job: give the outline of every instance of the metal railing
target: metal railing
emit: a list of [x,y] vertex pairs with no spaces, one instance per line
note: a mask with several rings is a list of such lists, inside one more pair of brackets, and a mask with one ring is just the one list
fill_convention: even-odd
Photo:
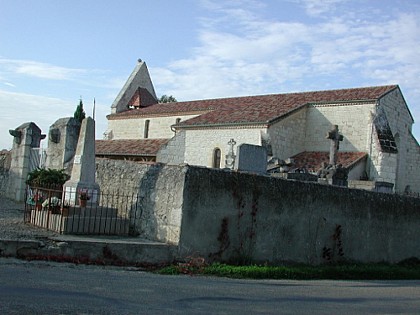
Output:
[[63,193],[63,187],[40,187],[28,186],[27,190],[24,217],[24,221],[29,224],[63,234],[107,235],[118,235],[129,236],[138,235],[137,227],[139,226],[138,221],[141,217],[142,210],[141,205],[141,198],[136,194],[127,194],[119,192],[95,192],[96,194],[92,199],[89,191],[80,190],[78,191],[67,191]]

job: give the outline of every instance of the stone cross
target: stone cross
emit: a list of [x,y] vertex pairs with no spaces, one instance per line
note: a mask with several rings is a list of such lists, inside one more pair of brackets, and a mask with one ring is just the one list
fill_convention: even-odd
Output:
[[338,125],[333,125],[331,130],[327,134],[326,138],[331,140],[330,148],[329,163],[331,165],[336,165],[337,163],[337,155],[339,148],[339,142],[344,140],[343,139],[343,135],[340,135],[338,129]]
[[235,144],[236,146],[236,140],[235,142],[233,138],[228,142],[229,148],[228,153],[226,156],[225,163],[225,167],[231,169],[235,168],[234,167],[236,155],[235,156],[233,148]]

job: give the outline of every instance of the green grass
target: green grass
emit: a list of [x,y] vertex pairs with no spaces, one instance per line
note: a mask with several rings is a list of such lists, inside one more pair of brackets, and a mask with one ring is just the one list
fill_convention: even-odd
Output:
[[399,280],[403,279],[420,280],[420,265],[400,265],[378,264],[349,264],[333,265],[311,266],[306,265],[286,266],[262,266],[256,265],[242,266],[238,266],[216,263],[209,265],[194,265],[189,263],[185,263],[166,267],[157,271],[161,274],[185,274],[208,275],[233,278],[262,279],[286,279],[305,280],[318,279],[351,280]]

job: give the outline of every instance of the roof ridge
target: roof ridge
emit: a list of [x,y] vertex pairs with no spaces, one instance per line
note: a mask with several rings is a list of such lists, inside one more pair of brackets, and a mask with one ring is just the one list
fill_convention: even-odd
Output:
[[[388,85],[381,85],[362,87],[339,88],[335,89],[316,90],[312,90],[300,92],[291,92],[277,93],[259,94],[255,95],[237,96],[221,97],[217,98],[199,99],[184,101],[180,101],[172,103],[165,103],[168,104],[186,103],[193,102],[200,102],[225,100],[242,98],[257,97],[266,97],[282,95],[291,95],[317,93],[345,91],[358,90],[365,90],[379,88],[394,88],[398,87],[398,84],[392,84]],[[158,104],[161,105],[163,104]]]

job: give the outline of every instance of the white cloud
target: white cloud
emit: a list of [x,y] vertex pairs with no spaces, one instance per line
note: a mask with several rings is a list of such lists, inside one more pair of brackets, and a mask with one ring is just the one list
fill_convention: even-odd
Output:
[[81,75],[86,74],[86,70],[82,69],[77,69],[67,68],[39,62],[27,60],[20,60],[0,58],[0,71],[40,78],[44,79],[57,80],[71,80],[76,78]]
[[[346,0],[317,1],[313,0],[296,1],[290,0],[303,6],[309,15],[314,16],[324,13],[321,19],[314,18],[307,21],[272,20],[259,16],[253,2],[248,7],[245,1],[235,8],[234,1],[227,4],[218,3],[211,7],[212,13],[211,20],[204,20],[202,28],[198,31],[200,44],[193,49],[190,57],[174,61],[164,68],[151,68],[157,90],[163,94],[172,94],[180,100],[184,100],[266,93],[274,93],[387,84],[400,84],[417,121],[420,121],[420,112],[409,99],[420,100],[420,92],[417,86],[420,75],[420,64],[418,60],[418,51],[420,51],[420,14],[414,10],[401,13],[397,10],[385,13],[378,7],[368,15],[361,14]],[[338,9],[340,5],[346,5],[346,10]]]
[[344,2],[346,2],[349,0],[297,0],[298,3],[303,6],[307,14],[311,16],[319,16],[326,13],[332,14],[335,10],[337,5]]

